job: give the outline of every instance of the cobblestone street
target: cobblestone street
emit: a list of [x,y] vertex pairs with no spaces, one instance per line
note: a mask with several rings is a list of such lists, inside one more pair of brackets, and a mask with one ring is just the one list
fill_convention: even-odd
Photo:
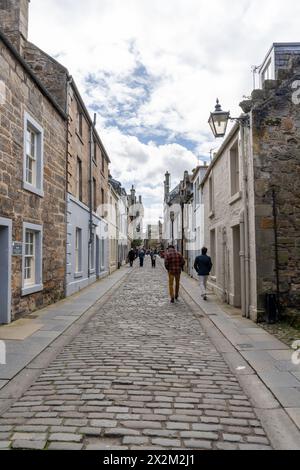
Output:
[[147,258],[145,269],[135,268],[118,290],[114,291],[108,300],[75,338],[64,349],[21,398],[0,417],[0,448],[27,449],[247,449],[265,449],[271,447],[249,400],[241,388],[236,378],[204,332],[196,315],[186,301],[181,299],[176,305],[170,305],[167,290],[167,276],[161,264],[153,271]]

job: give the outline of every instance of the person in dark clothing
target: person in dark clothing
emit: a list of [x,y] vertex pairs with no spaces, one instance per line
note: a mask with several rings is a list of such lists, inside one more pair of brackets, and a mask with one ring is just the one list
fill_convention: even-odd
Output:
[[201,297],[205,300],[207,300],[207,281],[213,266],[211,258],[207,256],[207,252],[208,252],[207,248],[203,248],[202,251],[202,255],[197,257],[194,264],[194,268],[197,272],[200,278],[200,283]]
[[143,267],[144,265],[145,251],[143,250],[141,250],[139,254],[140,263],[140,267]]
[[[180,279],[183,268],[185,264],[185,261],[181,254],[175,250],[174,246],[169,246],[167,254],[165,258],[165,267],[169,274],[169,290],[171,299],[171,303],[175,303],[175,300],[178,300],[179,296],[180,283]],[[175,285],[175,293],[174,290],[174,283]]]
[[136,256],[135,255],[135,251],[132,249],[131,249],[128,254],[129,264],[130,262],[130,267],[132,267]]
[[155,252],[153,251],[152,250],[150,254],[152,263],[152,268],[156,268],[156,258],[157,256]]

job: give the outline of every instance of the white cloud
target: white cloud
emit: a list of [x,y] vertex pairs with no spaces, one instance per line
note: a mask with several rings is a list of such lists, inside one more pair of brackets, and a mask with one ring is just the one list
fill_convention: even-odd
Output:
[[[210,150],[221,144],[212,138],[207,122],[209,113],[214,107],[217,95],[224,109],[229,109],[234,115],[240,112],[238,104],[252,89],[251,65],[261,63],[272,42],[289,41],[299,41],[299,27],[300,3],[296,0],[287,0],[283,3],[270,0],[210,0],[125,0],[31,0],[30,37],[37,45],[56,57],[68,67],[89,106],[97,106],[99,110],[99,130],[112,161],[112,173],[128,187],[133,183],[138,184],[139,192],[144,192],[147,200],[157,204],[162,197],[164,173],[168,169],[173,176],[174,185],[181,177],[185,169],[191,170],[197,162],[196,156],[186,148],[186,141],[191,140],[195,145],[195,153],[209,157]],[[89,87],[86,80],[90,74],[95,80],[95,85]],[[157,190],[151,187],[156,184]],[[156,144],[147,140],[155,140]]]

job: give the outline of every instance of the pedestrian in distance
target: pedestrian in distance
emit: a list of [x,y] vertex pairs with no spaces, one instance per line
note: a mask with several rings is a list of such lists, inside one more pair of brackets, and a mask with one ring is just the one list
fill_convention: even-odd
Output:
[[[170,245],[168,249],[167,253],[165,257],[165,267],[169,274],[169,290],[171,299],[171,303],[175,303],[175,300],[178,300],[179,296],[180,282],[181,273],[185,264],[185,260],[181,254],[175,250],[174,246]],[[174,283],[175,285],[175,293],[174,290]]]
[[206,302],[207,298],[207,285],[208,277],[210,274],[213,266],[211,258],[207,255],[208,251],[206,247],[202,248],[202,255],[196,257],[194,265],[194,268],[198,274],[200,279],[200,286],[201,296]]
[[143,250],[142,249],[139,253],[140,267],[142,268],[144,265],[145,251]]
[[156,260],[157,256],[155,252],[151,251],[151,258],[152,264],[152,268],[156,268]]
[[128,254],[128,258],[130,265],[130,267],[133,267],[133,263],[135,259],[136,255],[135,257],[135,251],[132,249],[131,249]]

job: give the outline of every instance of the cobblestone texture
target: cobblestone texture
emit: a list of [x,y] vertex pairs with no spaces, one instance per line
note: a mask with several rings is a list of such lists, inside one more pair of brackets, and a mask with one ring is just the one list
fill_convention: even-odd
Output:
[[152,271],[148,260],[143,270],[137,268],[77,336],[56,358],[22,397],[0,417],[0,426],[5,432],[1,443],[3,447],[11,445],[15,448],[82,449],[134,449],[138,448],[199,449],[229,449],[270,448],[270,444],[250,403],[235,377],[202,329],[199,322],[185,300],[171,306],[168,299],[166,276],[161,266]]

